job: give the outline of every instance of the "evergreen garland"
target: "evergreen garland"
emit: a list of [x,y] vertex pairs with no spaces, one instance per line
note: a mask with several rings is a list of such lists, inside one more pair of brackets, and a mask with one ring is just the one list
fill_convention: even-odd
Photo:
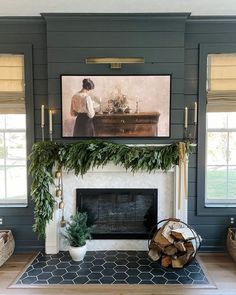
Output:
[[[124,144],[113,143],[100,140],[90,140],[77,143],[67,143],[50,142],[50,141],[35,143],[29,156],[30,164],[29,172],[33,179],[31,189],[31,196],[35,204],[34,213],[35,224],[33,225],[33,229],[41,238],[45,238],[45,228],[48,222],[52,219],[55,201],[53,195],[50,193],[49,186],[54,183],[53,167],[56,165],[60,168],[64,168],[67,172],[72,171],[77,175],[84,175],[90,169],[96,167],[105,166],[108,162],[112,162],[113,164],[123,166],[126,170],[130,169],[132,172],[143,171],[151,172],[159,169],[163,171],[167,171],[175,165],[178,165],[179,157],[179,142],[164,146],[128,146]],[[188,155],[191,151],[191,146],[186,142],[186,151]]]

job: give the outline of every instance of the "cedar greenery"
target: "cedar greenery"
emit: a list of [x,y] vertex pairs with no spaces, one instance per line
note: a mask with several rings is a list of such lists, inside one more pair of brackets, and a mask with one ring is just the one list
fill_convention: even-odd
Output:
[[[76,143],[61,143],[48,141],[35,143],[29,158],[31,162],[29,172],[33,179],[31,190],[32,200],[35,202],[34,213],[35,224],[33,226],[33,230],[37,233],[39,237],[45,238],[45,228],[47,223],[52,219],[53,211],[55,203],[54,198],[49,189],[54,182],[53,168],[56,164],[59,169],[63,167],[67,171],[74,171],[76,175],[84,175],[89,169],[106,165],[109,162],[123,166],[126,170],[130,169],[132,172],[143,171],[151,172],[158,169],[166,171],[179,163],[179,152],[178,143],[162,146],[128,146],[124,144],[113,143],[100,140],[90,140]],[[188,154],[191,150],[190,143],[186,143],[186,151]]]
[[85,212],[79,212],[72,216],[71,215],[70,222],[67,223],[65,234],[62,235],[69,241],[70,246],[75,247],[81,247],[85,245],[87,239],[91,239],[91,231],[90,227],[87,226],[87,213]]

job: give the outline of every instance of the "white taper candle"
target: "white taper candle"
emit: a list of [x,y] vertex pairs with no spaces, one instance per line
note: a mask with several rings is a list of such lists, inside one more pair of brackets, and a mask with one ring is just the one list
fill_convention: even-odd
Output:
[[197,102],[195,102],[194,107],[194,122],[196,125],[197,121]]
[[52,133],[52,110],[49,110],[49,133]]
[[44,105],[41,105],[41,128],[43,128],[45,124],[44,119]]
[[185,118],[184,123],[184,128],[186,128],[187,130],[188,124],[188,107],[185,107],[185,116],[184,120]]

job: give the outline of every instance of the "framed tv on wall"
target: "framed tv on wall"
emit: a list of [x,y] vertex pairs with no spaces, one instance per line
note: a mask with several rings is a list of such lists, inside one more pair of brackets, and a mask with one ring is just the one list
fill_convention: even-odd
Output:
[[170,137],[170,112],[171,90],[171,75],[61,75],[62,118],[62,137],[86,138],[101,137]]

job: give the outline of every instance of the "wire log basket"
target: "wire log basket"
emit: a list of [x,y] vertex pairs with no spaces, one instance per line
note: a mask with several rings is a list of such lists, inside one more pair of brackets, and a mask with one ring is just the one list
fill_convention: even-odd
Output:
[[[182,226],[179,227],[187,228],[190,230],[193,236],[193,237],[191,240],[191,241],[194,246],[194,251],[190,256],[188,261],[184,265],[184,267],[188,265],[195,257],[200,247],[202,242],[202,238],[201,237],[191,226],[184,222],[179,219],[173,218],[167,218],[169,219],[164,219],[160,221],[154,226],[150,232],[149,236],[148,245],[149,252],[151,249],[151,247],[154,243],[154,247],[156,243],[157,248],[158,247],[157,243],[154,240],[154,238],[158,232],[159,231],[163,229],[167,224],[169,222],[176,222],[182,225]],[[157,261],[159,264],[161,259],[161,258],[160,257]],[[235,242],[235,248],[236,246],[236,240]],[[181,253],[184,254],[184,252]]]

